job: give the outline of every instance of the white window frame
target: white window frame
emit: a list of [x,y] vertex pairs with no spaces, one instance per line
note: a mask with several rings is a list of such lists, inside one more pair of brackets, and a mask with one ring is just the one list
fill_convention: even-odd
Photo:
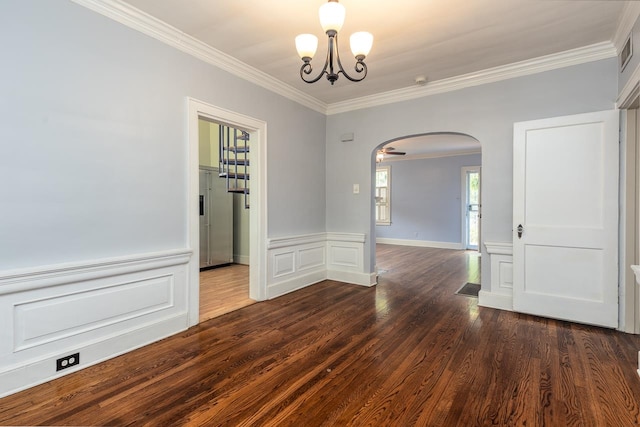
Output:
[[[391,166],[378,166],[376,167],[375,192],[374,192],[376,211],[375,209],[376,225],[391,225]],[[385,186],[378,187],[377,182],[377,172],[385,169],[387,176],[387,185]],[[378,188],[385,188],[387,196],[386,201],[382,201],[382,202],[378,200]],[[385,214],[383,220],[379,220],[379,214],[381,208]]]

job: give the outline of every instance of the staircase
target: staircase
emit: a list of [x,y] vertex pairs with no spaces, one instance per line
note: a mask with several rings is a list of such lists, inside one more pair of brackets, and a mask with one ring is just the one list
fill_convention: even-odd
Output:
[[250,150],[249,145],[249,133],[241,130],[220,125],[219,130],[219,177],[225,178],[227,191],[233,193],[244,194],[244,201],[245,209],[249,209],[249,159],[248,155]]

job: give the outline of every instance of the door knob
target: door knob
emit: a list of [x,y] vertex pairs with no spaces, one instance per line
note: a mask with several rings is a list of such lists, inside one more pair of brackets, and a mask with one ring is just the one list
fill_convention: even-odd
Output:
[[517,228],[518,238],[521,238],[522,236],[523,231],[524,229],[522,225],[523,224],[519,224]]

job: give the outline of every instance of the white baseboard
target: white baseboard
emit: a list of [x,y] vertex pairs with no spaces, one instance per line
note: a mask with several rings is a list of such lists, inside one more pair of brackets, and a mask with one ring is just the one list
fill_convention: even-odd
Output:
[[[0,398],[111,358],[184,330],[188,327],[187,288],[187,264],[191,256],[191,250],[181,249],[159,253],[141,254],[115,258],[0,272],[0,323],[3,329],[0,339]],[[80,364],[56,372],[56,360],[78,352]]]
[[327,279],[332,280],[344,282],[369,287],[377,284],[377,274],[375,273],[368,274],[364,273],[358,273],[343,271],[331,270],[327,272]]
[[464,249],[464,245],[460,242],[442,242],[432,241],[416,240],[406,239],[384,238],[376,238],[376,243],[407,246],[436,248],[460,250]]
[[269,300],[283,295],[303,288],[322,281],[326,279],[326,274],[324,270],[296,277],[270,285],[268,290]]
[[483,307],[487,307],[492,308],[510,311],[513,311],[513,297],[510,295],[506,295],[498,294],[480,290],[479,293],[478,305]]
[[[54,354],[50,354],[43,358],[24,365],[19,366],[0,373],[0,398],[52,380],[110,359],[178,333],[187,329],[188,320],[186,312],[164,320],[126,331],[122,331],[108,338],[97,340],[78,347],[61,348]],[[79,353],[80,363],[76,366],[56,372],[56,359],[72,353]]]

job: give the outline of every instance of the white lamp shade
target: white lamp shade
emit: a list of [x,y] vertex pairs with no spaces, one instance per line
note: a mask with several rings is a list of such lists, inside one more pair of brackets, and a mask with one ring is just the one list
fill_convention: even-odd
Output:
[[313,58],[317,49],[318,43],[318,39],[315,35],[309,34],[299,34],[295,39],[296,48],[300,58]]
[[355,58],[361,55],[365,58],[369,53],[372,47],[373,39],[373,35],[368,32],[357,32],[352,34],[350,38],[350,44],[352,52]]
[[319,12],[320,22],[323,29],[326,32],[330,30],[340,31],[343,25],[345,17],[345,8],[340,3],[336,2],[329,2],[324,4],[320,7]]

